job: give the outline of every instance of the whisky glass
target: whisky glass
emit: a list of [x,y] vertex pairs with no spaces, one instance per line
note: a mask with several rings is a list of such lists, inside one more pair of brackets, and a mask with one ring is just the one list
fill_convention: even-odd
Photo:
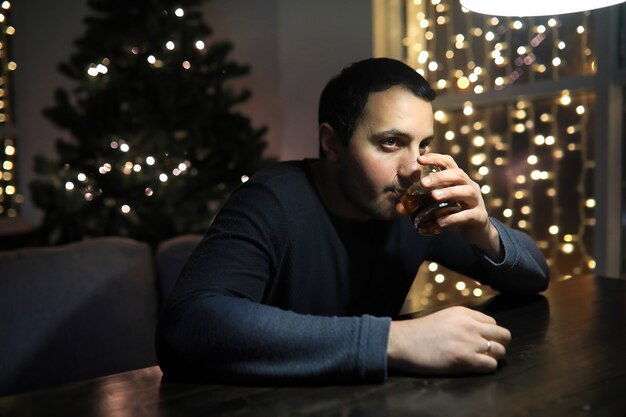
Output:
[[408,213],[413,225],[418,233],[425,236],[438,235],[442,230],[437,221],[439,217],[448,215],[459,212],[462,208],[459,202],[450,200],[442,201],[437,201],[432,198],[432,189],[426,189],[421,186],[420,180],[428,175],[442,171],[440,167],[433,165],[421,165],[415,162],[402,167],[393,179],[394,190],[399,199]]

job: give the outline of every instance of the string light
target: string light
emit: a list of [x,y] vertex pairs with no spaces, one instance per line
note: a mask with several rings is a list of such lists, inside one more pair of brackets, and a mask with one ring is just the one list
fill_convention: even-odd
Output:
[[[491,213],[507,224],[521,228],[533,236],[544,253],[557,280],[593,269],[596,264],[589,252],[595,221],[593,215],[595,204],[591,188],[595,166],[588,151],[591,127],[587,121],[592,111],[593,94],[565,90],[552,98],[519,100],[505,107],[477,105],[467,99],[460,109],[439,109],[434,113],[436,134],[446,139],[437,144],[435,151],[451,154],[481,186],[481,192]],[[594,21],[590,12],[554,17],[514,18],[468,14],[457,2],[446,0],[436,2],[406,0],[406,35],[401,42],[406,51],[406,62],[426,77],[441,95],[483,94],[492,90],[503,90],[515,84],[529,84],[541,81],[555,81],[567,76],[586,76],[595,74],[595,57],[591,26]],[[489,291],[472,289],[473,282],[440,266],[433,272],[428,264],[419,272],[417,280],[442,286],[442,290],[429,296],[430,300],[449,300],[457,282],[465,282],[466,294],[485,296]]]
[[0,217],[17,217],[20,205],[23,201],[23,197],[18,190],[15,173],[17,168],[18,146],[17,139],[10,133],[14,131],[13,120],[13,110],[11,98],[12,73],[17,70],[17,63],[11,59],[11,38],[17,31],[11,24],[11,2],[5,1],[1,3],[2,12],[0,16]]

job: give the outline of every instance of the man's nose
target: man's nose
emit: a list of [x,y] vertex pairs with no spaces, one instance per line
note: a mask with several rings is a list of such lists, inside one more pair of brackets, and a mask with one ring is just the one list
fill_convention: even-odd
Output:
[[397,174],[398,178],[407,183],[413,183],[419,180],[421,172],[422,167],[416,160],[412,160],[402,164],[398,169]]

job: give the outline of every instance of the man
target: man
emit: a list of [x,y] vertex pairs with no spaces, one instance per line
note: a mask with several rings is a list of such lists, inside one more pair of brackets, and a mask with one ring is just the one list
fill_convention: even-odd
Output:
[[[431,102],[436,96],[426,81],[410,67],[392,59],[367,59],[345,69],[325,87],[320,99],[319,116],[320,159],[278,163],[258,173],[234,191],[185,267],[160,318],[157,339],[158,360],[166,376],[226,382],[259,383],[385,381],[389,368],[423,374],[493,372],[504,355],[511,334],[486,314],[455,306],[418,319],[395,321],[420,264],[428,258],[507,293],[531,293],[544,290],[548,284],[548,270],[541,253],[527,235],[510,229],[488,215],[478,186],[461,170],[450,156],[427,152],[433,139],[433,111]],[[392,181],[397,172],[416,160],[421,164],[433,164],[445,169],[422,180],[436,200],[458,200],[464,210],[437,219],[444,231],[436,236],[420,236],[414,229],[396,195]]]

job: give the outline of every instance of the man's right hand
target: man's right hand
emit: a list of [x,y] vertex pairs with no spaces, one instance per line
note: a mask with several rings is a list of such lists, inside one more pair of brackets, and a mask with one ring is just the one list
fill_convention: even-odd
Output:
[[497,324],[493,318],[477,311],[458,306],[448,308],[420,318],[401,321],[393,321],[391,324],[387,351],[389,367],[407,372],[432,375],[437,374],[486,373],[496,371],[497,361],[505,356],[506,348],[511,338],[510,332]]

